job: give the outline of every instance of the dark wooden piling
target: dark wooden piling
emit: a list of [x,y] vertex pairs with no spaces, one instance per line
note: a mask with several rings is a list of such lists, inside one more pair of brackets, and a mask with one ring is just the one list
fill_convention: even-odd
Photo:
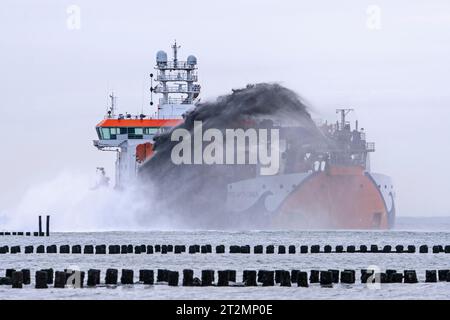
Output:
[[218,279],[217,286],[223,287],[224,286],[229,286],[229,274],[228,270],[219,270],[218,273]]
[[269,245],[267,246],[266,247],[266,254],[274,254],[275,248],[274,250],[274,245]]
[[25,246],[24,252],[26,253],[24,254],[32,254],[34,251],[34,247],[31,245],[27,245],[29,246]]
[[47,284],[53,284],[54,274],[54,270],[51,268],[47,268],[49,269],[44,269],[40,270],[43,271],[47,272]]
[[307,254],[308,252],[308,246],[306,245],[301,245],[300,248],[300,253],[303,254]]
[[139,270],[139,281],[143,282],[146,285],[153,285],[154,283],[154,271],[152,270],[142,269],[144,270]]
[[93,254],[94,252],[94,246],[92,245],[85,245],[84,248],[84,254]]
[[331,245],[325,245],[324,248],[324,253],[330,253],[332,252],[332,248]]
[[367,253],[368,250],[366,245],[360,245],[359,250],[360,253]]
[[134,274],[133,270],[129,269],[122,269],[121,276],[121,283],[125,285],[129,285],[134,283]]
[[167,282],[168,280],[168,271],[170,270],[164,269],[158,269],[157,272],[157,282]]
[[404,246],[402,245],[396,245],[395,249],[397,253],[403,253],[404,251]]
[[312,252],[310,253],[320,253],[320,245],[311,245],[310,251]]
[[295,254],[296,252],[296,246],[294,245],[289,245],[288,248],[288,253],[291,254]]
[[298,271],[297,282],[298,287],[308,287],[308,279],[307,272],[303,271],[300,271],[299,273]]
[[60,254],[70,254],[70,246],[68,245],[61,245],[59,250]]
[[81,246],[78,244],[74,245],[72,247],[72,254],[80,254],[81,252]]
[[184,269],[183,272],[183,278],[182,285],[185,286],[193,286],[194,277],[194,273],[192,269]]
[[38,245],[36,249],[36,253],[40,254],[41,253],[45,253],[45,249],[44,245]]
[[206,245],[202,245],[201,248],[201,253],[204,254],[208,253],[208,251]]
[[392,249],[392,246],[390,245],[385,245],[382,250],[383,253],[391,253]]
[[174,249],[174,253],[176,254],[180,254],[186,251],[186,246],[182,245],[175,245]]
[[133,254],[134,250],[134,246],[132,244],[128,244],[127,247],[127,253],[129,254]]
[[14,271],[12,274],[11,280],[12,284],[12,288],[19,288],[19,289],[23,287],[23,273],[20,271]]
[[50,236],[50,217],[48,214],[46,217],[46,236]]
[[278,269],[280,270],[275,270],[275,283],[280,283],[281,279],[281,275],[283,271],[284,270]]
[[179,280],[179,272],[177,271],[169,271],[168,274],[168,285],[171,286],[178,286]]
[[197,252],[196,249],[195,245],[190,245],[189,247],[189,251],[188,249],[189,254],[195,254]]
[[370,252],[373,253],[378,253],[379,251],[378,246],[373,244],[372,244],[370,248]]
[[127,254],[128,252],[128,246],[126,245],[121,245],[120,248],[121,248],[120,251],[121,254]]
[[419,253],[428,253],[428,246],[426,245],[421,245],[419,248]]
[[240,253],[245,254],[249,254],[251,253],[251,249],[250,245],[244,245],[240,247]]
[[415,270],[405,270],[403,275],[404,277],[404,283],[416,283],[418,282],[417,275]]
[[154,253],[154,249],[152,245],[147,245],[146,250],[147,248],[146,253],[148,254],[152,254]]
[[142,252],[141,248],[142,249],[140,245],[136,245],[135,247],[134,245],[134,253],[137,254],[141,254]]
[[416,251],[416,249],[415,245],[408,245],[407,248],[407,253],[415,253]]
[[55,271],[54,282],[54,288],[65,288],[66,283],[67,279],[67,273],[63,271]]
[[349,270],[343,270],[340,275],[340,279],[341,283],[347,284],[351,284],[355,283],[355,278],[354,273],[353,273]]
[[89,269],[87,275],[88,275],[87,282],[87,286],[93,287],[99,284],[100,284],[100,280],[101,270],[95,269]]
[[446,253],[450,253],[450,245],[446,245],[444,249],[445,254]]
[[438,270],[438,280],[441,281],[447,281],[447,275],[450,273],[448,269],[444,269],[442,270]]
[[106,270],[105,280],[105,284],[108,285],[117,285],[118,279],[118,271],[119,270],[110,268]]
[[157,252],[161,252],[161,245],[154,245],[154,251]]
[[312,283],[317,283],[319,282],[319,278],[320,272],[319,270],[311,270],[310,273],[309,282]]
[[291,281],[290,272],[286,270],[283,270],[280,275],[280,286],[285,287],[291,287]]
[[243,273],[243,281],[245,286],[257,286],[257,271],[255,270],[244,270]]
[[23,284],[28,285],[31,283],[31,276],[30,269],[23,269],[21,270],[23,277]]
[[21,247],[19,246],[11,246],[10,251],[11,249],[10,253],[12,254],[16,254],[21,252]]
[[224,254],[225,252],[225,246],[223,245],[217,245],[216,248],[216,254]]
[[344,251],[344,247],[341,245],[337,245],[335,248],[335,252],[338,253],[343,253]]
[[35,276],[35,288],[38,289],[46,289],[48,288],[47,281],[48,280],[47,277],[48,273],[45,271],[36,271]]
[[38,228],[39,236],[42,236],[43,235],[42,228],[42,219],[41,215],[39,215],[38,220]]
[[47,254],[56,254],[57,252],[57,246],[55,245],[50,245],[46,247]]
[[109,245],[108,248],[108,253],[111,254],[120,254],[121,249],[119,245]]
[[286,252],[286,247],[283,245],[279,245],[278,248],[278,254],[285,254]]
[[261,280],[262,286],[274,286],[274,271],[271,271],[263,270],[261,276]]
[[293,269],[290,274],[291,276],[291,282],[293,283],[297,283],[298,277],[298,273],[301,271],[297,269]]
[[330,269],[327,271],[330,271],[332,275],[332,282],[335,283],[339,283],[339,279],[340,271],[336,269]]
[[202,286],[212,286],[214,281],[214,270],[202,270],[201,276]]
[[6,269],[5,272],[5,277],[11,278],[13,273],[17,270],[14,269]]
[[229,248],[229,253],[232,254],[241,253],[241,246],[237,245],[231,245]]
[[263,254],[263,245],[257,245],[255,246],[254,247],[254,254]]
[[389,282],[394,283],[402,283],[403,281],[403,274],[396,272],[394,274],[393,272],[390,276]]
[[437,282],[437,274],[436,270],[426,270],[425,278],[425,282]]
[[333,279],[332,273],[329,271],[320,271],[320,285],[324,287],[332,287]]

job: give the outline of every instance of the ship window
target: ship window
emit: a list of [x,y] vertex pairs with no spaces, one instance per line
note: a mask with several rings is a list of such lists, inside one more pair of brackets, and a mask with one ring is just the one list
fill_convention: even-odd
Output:
[[102,134],[102,139],[108,140],[111,139],[110,132],[110,128],[101,128]]
[[120,129],[120,134],[127,134],[127,128],[118,128],[119,131]]
[[110,131],[111,135],[116,135],[117,133],[117,129],[115,128],[110,128]]
[[157,133],[158,128],[144,128],[144,134],[148,135],[152,135]]
[[143,128],[135,128],[135,134],[138,135],[142,135],[143,133]]

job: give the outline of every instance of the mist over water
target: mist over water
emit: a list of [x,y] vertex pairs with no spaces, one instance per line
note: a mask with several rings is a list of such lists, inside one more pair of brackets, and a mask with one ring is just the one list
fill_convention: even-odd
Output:
[[[57,231],[98,231],[121,230],[166,230],[177,226],[164,215],[152,210],[146,197],[139,194],[139,189],[135,186],[130,186],[125,190],[116,190],[110,187],[93,188],[95,184],[95,177],[67,171],[59,174],[55,179],[30,187],[16,206],[0,212],[1,229],[7,231],[38,231],[38,215],[51,215],[51,229]],[[143,220],[152,223],[142,224]]]

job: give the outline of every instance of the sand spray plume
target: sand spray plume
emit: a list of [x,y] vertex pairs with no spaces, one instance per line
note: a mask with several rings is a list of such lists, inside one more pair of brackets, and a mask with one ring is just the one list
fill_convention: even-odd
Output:
[[[155,154],[140,170],[140,177],[142,182],[155,191],[156,201],[164,204],[164,210],[187,228],[254,228],[258,225],[253,221],[244,222],[245,217],[233,218],[229,213],[224,211],[227,192],[228,183],[244,179],[254,178],[257,174],[257,165],[194,165],[174,164],[171,160],[171,152],[177,142],[171,141],[171,131],[158,136],[154,148]],[[279,125],[292,126],[303,129],[301,136],[296,137],[300,144],[315,144],[324,142],[323,136],[312,120],[306,105],[296,93],[278,84],[261,83],[237,90],[230,94],[219,97],[216,101],[199,103],[193,110],[186,115],[185,121],[176,128],[183,128],[190,134],[194,134],[194,124],[200,120],[204,129],[215,128],[223,131],[227,129],[264,127],[271,128],[275,122]]]

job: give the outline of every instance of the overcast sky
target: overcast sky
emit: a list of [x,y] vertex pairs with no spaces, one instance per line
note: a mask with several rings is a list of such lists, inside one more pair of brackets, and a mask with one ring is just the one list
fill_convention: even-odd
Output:
[[[94,127],[104,116],[109,89],[116,91],[120,111],[139,112],[144,104],[145,113],[150,113],[148,89],[150,85],[148,74],[153,71],[156,50],[163,49],[169,52],[174,38],[181,44],[180,59],[194,53],[197,57],[203,99],[210,99],[246,84],[265,81],[278,82],[296,91],[313,106],[316,118],[335,120],[334,108],[349,107],[356,109],[350,120],[357,118],[366,131],[368,140],[376,142],[376,151],[372,158],[372,170],[392,176],[397,189],[398,215],[418,216],[450,215],[449,191],[450,171],[448,167],[450,127],[450,0],[327,1],[233,0],[221,1],[155,1],[3,0],[0,10],[0,128],[3,133],[0,162],[0,212],[16,204],[27,189],[53,179],[64,171],[94,175],[96,166],[104,166],[112,176],[115,154],[97,151],[91,141],[96,138]],[[73,16],[80,9],[79,29]]]

